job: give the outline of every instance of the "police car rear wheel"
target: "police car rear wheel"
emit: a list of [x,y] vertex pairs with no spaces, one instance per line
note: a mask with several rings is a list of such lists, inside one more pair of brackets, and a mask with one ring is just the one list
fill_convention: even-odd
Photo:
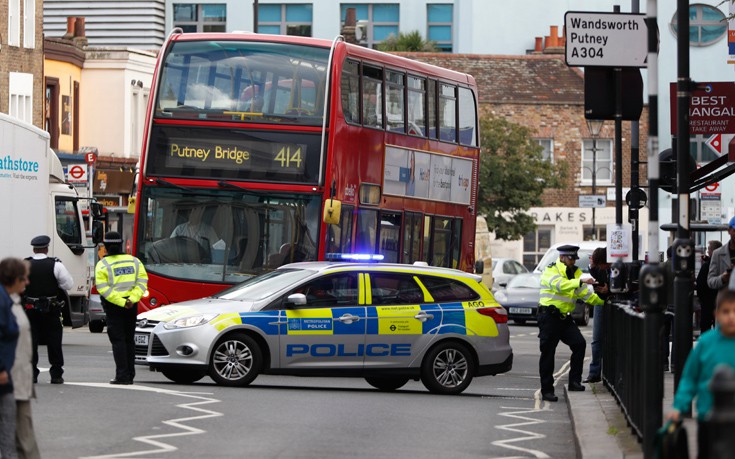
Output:
[[224,337],[216,345],[210,359],[210,376],[217,384],[228,386],[245,386],[249,384],[256,378],[261,367],[262,357],[260,349],[255,341],[244,333],[235,333]]
[[181,384],[190,384],[200,380],[206,375],[206,371],[179,370],[167,369],[169,370],[162,370],[163,375],[168,379],[176,383]]
[[422,364],[421,379],[426,388],[432,393],[453,395],[461,393],[469,386],[474,374],[474,360],[465,345],[453,342],[448,342],[437,345],[427,354]]
[[376,388],[382,391],[393,391],[398,389],[403,386],[408,382],[408,378],[394,377],[365,377],[367,383]]

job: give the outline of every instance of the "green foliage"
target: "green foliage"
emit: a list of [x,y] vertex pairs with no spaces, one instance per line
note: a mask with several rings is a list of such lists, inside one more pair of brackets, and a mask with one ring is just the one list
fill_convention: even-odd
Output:
[[434,41],[425,41],[417,30],[409,33],[399,33],[398,37],[392,34],[385,40],[377,46],[378,50],[386,52],[439,52]]
[[560,188],[568,174],[568,164],[564,162],[560,164],[553,164],[541,158],[543,149],[532,137],[532,131],[528,128],[509,121],[501,116],[487,115],[480,119],[481,131],[481,146],[478,201],[478,215],[485,215],[490,230],[495,232],[496,238],[506,240],[518,240],[527,233],[536,230],[533,217],[525,212],[531,207],[542,205],[541,196],[546,188]]

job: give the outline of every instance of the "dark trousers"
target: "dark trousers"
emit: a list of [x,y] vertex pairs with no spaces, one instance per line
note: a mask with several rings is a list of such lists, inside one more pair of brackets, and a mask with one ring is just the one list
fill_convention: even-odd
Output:
[[[673,326],[674,318],[674,314],[667,311],[664,315],[664,323],[663,332],[661,340],[661,347],[663,363],[664,367],[669,365],[669,358],[671,351],[671,341]],[[673,355],[671,359],[671,364],[674,365],[674,360]]]
[[698,459],[709,459],[710,453],[710,428],[707,421],[698,421],[697,425],[697,429]]
[[558,314],[552,314],[547,309],[539,313],[538,320],[541,356],[539,362],[539,369],[542,393],[554,393],[554,387],[553,375],[555,360],[555,350],[560,340],[569,347],[572,352],[569,376],[569,382],[581,382],[586,344],[585,340],[571,316],[562,317]]
[[701,306],[700,319],[700,328],[701,334],[713,328],[715,324],[714,313],[715,306],[714,299],[707,298],[700,301]]
[[34,378],[37,379],[40,372],[38,368],[39,355],[38,354],[38,346],[40,342],[45,342],[47,346],[48,358],[51,367],[49,372],[51,378],[62,378],[64,361],[62,346],[63,328],[60,311],[52,312],[42,312],[32,309],[27,309],[26,312],[30,323],[32,336],[33,357],[32,360],[34,372]]
[[137,313],[137,302],[132,308],[128,309],[105,302],[103,305],[106,315],[107,331],[110,342],[111,342],[113,355],[116,367],[115,379],[122,381],[133,381],[135,374],[135,346],[134,341]]

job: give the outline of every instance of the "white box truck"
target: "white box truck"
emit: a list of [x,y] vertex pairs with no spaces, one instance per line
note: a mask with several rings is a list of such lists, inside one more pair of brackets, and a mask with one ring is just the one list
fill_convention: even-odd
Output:
[[63,315],[65,324],[76,328],[85,325],[88,320],[88,300],[92,273],[91,258],[88,253],[92,246],[86,246],[86,238],[77,191],[66,182],[61,162],[49,145],[49,134],[34,126],[4,114],[0,113],[0,194],[4,201],[0,209],[0,258],[11,256],[25,259],[33,254],[30,242],[33,237],[44,234],[51,238],[48,256],[60,259],[74,278],[74,287],[66,293],[66,305]]

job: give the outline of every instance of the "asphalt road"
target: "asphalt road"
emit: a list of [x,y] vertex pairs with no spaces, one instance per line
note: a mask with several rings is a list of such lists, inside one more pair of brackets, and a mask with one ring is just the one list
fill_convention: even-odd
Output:
[[[83,457],[114,458],[231,458],[235,457],[256,458],[487,458],[504,457],[575,458],[571,425],[561,386],[567,379],[562,375],[557,391],[560,403],[541,403],[535,397],[538,387],[538,345],[536,325],[510,326],[515,357],[513,370],[505,375],[477,378],[461,396],[430,395],[420,382],[411,382],[395,393],[378,392],[361,379],[259,376],[249,388],[228,388],[217,386],[208,377],[190,386],[173,384],[161,375],[140,367],[134,386],[114,386],[107,384],[115,370],[106,334],[91,334],[85,329],[64,331],[65,385],[50,385],[47,371],[42,374],[36,387],[38,398],[33,405],[35,427],[43,457],[60,459]],[[570,353],[562,344],[557,351],[557,369],[563,366]],[[45,348],[41,348],[41,368],[47,367]],[[585,327],[582,332],[589,336],[592,327]]]

